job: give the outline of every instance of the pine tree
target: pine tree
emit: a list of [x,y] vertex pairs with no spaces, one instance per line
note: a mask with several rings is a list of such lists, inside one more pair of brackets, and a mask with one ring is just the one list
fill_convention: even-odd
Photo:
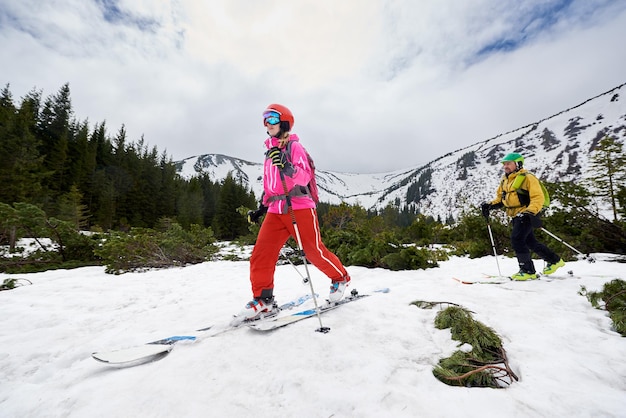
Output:
[[620,207],[620,211],[619,212],[622,217],[622,220],[626,219],[626,184],[619,189],[619,190],[617,194],[617,199],[619,203]]
[[71,165],[72,179],[79,189],[83,194],[92,189],[93,176],[96,168],[96,152],[95,148],[89,139],[89,128],[88,121],[86,120],[75,126],[76,133],[73,143],[73,150],[71,158]]
[[113,148],[111,144],[107,139],[105,122],[96,125],[92,134],[90,141],[95,148],[96,152],[96,168],[100,169],[104,168],[112,163],[113,155]]
[[626,156],[624,155],[622,142],[616,138],[607,135],[599,142],[590,159],[589,170],[592,173],[588,180],[598,197],[608,199],[612,209],[615,222],[618,218],[617,193],[626,180]]
[[5,203],[0,202],[0,242],[4,245],[8,243],[10,252],[14,252],[16,245],[19,223],[19,216],[16,210],[11,206]]
[[204,226],[212,226],[217,210],[217,205],[219,198],[221,187],[220,183],[213,182],[208,174],[203,174],[200,178],[204,198],[203,211]]
[[204,198],[200,180],[198,178],[194,177],[187,182],[182,188],[177,204],[177,217],[180,224],[186,228],[193,224],[201,225],[203,221],[203,214]]
[[157,211],[160,217],[174,217],[176,212],[176,193],[180,184],[184,181],[179,178],[176,172],[176,167],[164,151],[160,158],[159,164],[161,176],[160,181],[159,195],[156,202],[157,206]]
[[22,201],[34,202],[39,199],[41,192],[41,182],[44,176],[41,157],[38,149],[40,144],[35,135],[37,116],[39,109],[40,94],[36,92],[29,93],[23,100],[20,107],[16,109],[7,86],[1,93],[0,101],[0,200],[9,204]]
[[12,95],[9,89],[9,83],[3,89],[0,95],[0,138],[4,137],[5,132],[15,114],[16,110],[13,100]]
[[105,169],[100,169],[94,174],[91,207],[93,208],[93,212],[95,224],[99,225],[104,230],[110,230],[116,222],[117,217],[116,214],[116,191],[112,181],[107,178]]
[[44,157],[44,167],[50,171],[50,176],[45,183],[45,187],[51,192],[45,204],[47,210],[53,214],[56,210],[55,199],[62,193],[69,191],[72,181],[69,174],[69,157],[70,128],[72,113],[69,84],[65,83],[57,94],[47,98],[39,118],[39,136],[42,142],[41,153]]
[[223,183],[221,188],[217,207],[217,211],[213,223],[213,228],[218,238],[230,240],[237,238],[238,236],[245,235],[248,231],[248,224],[246,219],[236,210],[241,206],[252,207],[255,203],[253,195],[249,194],[246,189],[235,181],[230,172]]
[[131,209],[134,215],[137,219],[133,218],[133,225],[152,227],[155,225],[159,217],[157,210],[157,199],[161,184],[161,171],[158,160],[158,153],[155,146],[150,151],[148,147],[143,145],[143,136],[140,142],[139,157],[135,164],[137,165],[132,172],[133,178],[133,190],[131,196]]
[[87,221],[88,215],[87,206],[82,203],[82,199],[83,197],[76,185],[72,185],[69,192],[61,196],[59,200],[59,219],[70,222],[74,227],[76,231],[83,229],[87,226]]

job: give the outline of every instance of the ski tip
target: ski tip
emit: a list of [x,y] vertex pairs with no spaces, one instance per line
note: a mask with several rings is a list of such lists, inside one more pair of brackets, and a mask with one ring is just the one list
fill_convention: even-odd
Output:
[[173,345],[163,344],[147,344],[127,349],[105,352],[94,352],[90,355],[93,359],[106,364],[117,367],[130,367],[141,364],[158,360],[170,353],[173,348]]
[[381,288],[381,289],[374,290],[374,292],[381,293],[388,293],[390,292],[390,288],[386,287],[385,288]]

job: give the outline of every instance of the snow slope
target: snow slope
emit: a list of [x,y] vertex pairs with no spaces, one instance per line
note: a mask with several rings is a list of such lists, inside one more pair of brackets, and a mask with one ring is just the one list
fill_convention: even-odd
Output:
[[[111,276],[100,266],[22,275],[33,284],[0,293],[0,418],[46,417],[414,417],[626,417],[626,339],[611,330],[611,322],[605,312],[592,308],[586,298],[577,294],[582,284],[590,290],[601,290],[604,283],[615,278],[626,279],[626,265],[608,261],[611,255],[598,255],[598,263],[570,262],[560,271],[574,270],[576,277],[497,285],[464,285],[452,280],[452,276],[477,277],[484,273],[498,273],[493,256],[480,259],[453,258],[434,269],[398,272],[349,266],[354,288],[365,294],[385,286],[391,289],[323,315],[323,324],[332,330],[326,335],[314,331],[319,323],[315,317],[265,335],[245,328],[192,343],[181,343],[162,360],[130,368],[116,368],[94,361],[89,355],[94,351],[123,348],[215,324],[223,324],[249,300],[248,262],[214,261],[184,268]],[[433,366],[458,348],[449,331],[434,329],[435,310],[423,310],[409,304],[416,300],[457,302],[476,313],[474,318],[493,328],[503,339],[511,364],[522,380],[505,389],[462,388],[443,385],[432,374]],[[277,267],[275,290],[279,304],[309,291],[291,265]],[[314,268],[310,269],[316,291],[325,296],[330,282]],[[517,266],[513,259],[503,258],[498,261],[503,273],[514,272]]]

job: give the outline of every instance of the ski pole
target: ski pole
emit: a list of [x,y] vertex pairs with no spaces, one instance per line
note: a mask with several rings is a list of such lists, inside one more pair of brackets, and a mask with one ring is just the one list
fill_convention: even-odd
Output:
[[297,267],[291,260],[289,256],[284,252],[284,246],[281,250],[280,254],[289,262],[300,276],[302,279],[304,284],[308,283],[309,282],[309,278],[303,275]]
[[499,275],[499,277],[503,277],[502,275],[497,257],[497,253],[493,236],[489,221],[487,218],[487,225],[493,251],[496,262]]
[[315,331],[326,333],[330,331],[330,327],[324,327],[322,323],[321,316],[310,275],[307,262],[300,235],[288,188],[286,182],[285,176],[282,169],[279,169],[281,179],[289,212],[295,232],[298,248],[301,254],[306,273],[307,279],[310,286],[312,298],[314,302],[316,313],[321,327]]
[[546,229],[542,227],[540,229],[555,239],[568,247],[580,255],[590,263],[594,263],[595,262],[595,258],[590,255],[586,255],[581,252],[560,238]]

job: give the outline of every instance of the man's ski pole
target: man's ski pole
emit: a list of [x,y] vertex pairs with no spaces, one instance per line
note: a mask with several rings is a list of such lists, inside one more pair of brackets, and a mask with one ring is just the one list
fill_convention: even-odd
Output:
[[542,227],[543,228],[539,228],[555,239],[568,247],[580,255],[590,263],[594,263],[595,262],[595,258],[590,255],[586,255],[581,252],[560,238],[546,229]]
[[295,232],[298,248],[302,256],[308,282],[310,286],[312,298],[314,302],[316,313],[321,327],[315,331],[326,333],[330,331],[330,328],[323,326],[317,300],[308,268],[306,257],[301,240],[299,230],[292,205],[291,200],[283,171],[282,169],[279,169],[281,179],[289,212]]
[[498,271],[499,275],[499,277],[505,277],[503,276],[502,276],[497,256],[497,253],[491,227],[490,224],[489,215],[489,211],[487,210],[488,211],[483,210],[483,217],[485,218],[487,225],[490,239],[492,248]]
[[493,236],[489,221],[489,219],[487,219],[487,225],[493,251],[496,262],[499,275],[499,277],[503,277],[501,273],[497,256],[497,253]]

